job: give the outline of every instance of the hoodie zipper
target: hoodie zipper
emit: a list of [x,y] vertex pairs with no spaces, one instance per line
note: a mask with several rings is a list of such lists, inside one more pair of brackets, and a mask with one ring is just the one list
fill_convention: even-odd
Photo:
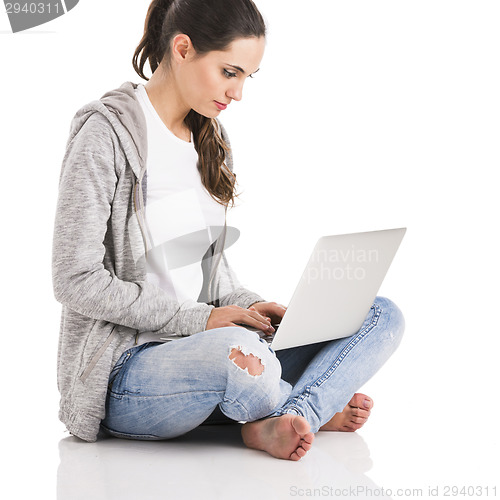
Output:
[[114,338],[116,334],[116,329],[114,325],[106,340],[98,350],[93,356],[89,362],[88,365],[80,376],[80,381],[85,382],[88,377],[95,367],[100,359],[111,343]]
[[142,179],[137,179],[134,190],[134,207],[143,239],[145,247],[145,254],[147,255],[148,251],[150,250],[145,226],[146,226],[144,219],[144,203],[142,197],[137,194],[142,192]]
[[[146,224],[144,218],[144,201],[142,195],[142,175],[136,182],[134,187],[133,196],[134,207],[138,222],[141,233],[143,238],[143,242],[145,247],[145,259],[147,258],[147,254],[149,250],[149,246],[148,241],[146,230]],[[137,331],[134,341],[134,345],[137,345],[140,333]]]

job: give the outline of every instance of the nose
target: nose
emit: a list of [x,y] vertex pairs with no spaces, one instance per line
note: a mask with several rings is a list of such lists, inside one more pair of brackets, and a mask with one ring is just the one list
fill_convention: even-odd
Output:
[[236,101],[241,101],[242,97],[243,88],[244,82],[234,82],[232,86],[228,89],[226,93],[227,97],[228,97]]

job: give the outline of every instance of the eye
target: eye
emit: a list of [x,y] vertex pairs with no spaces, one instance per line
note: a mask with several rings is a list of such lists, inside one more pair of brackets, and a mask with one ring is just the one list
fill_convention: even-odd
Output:
[[229,71],[225,69],[223,71],[224,75],[228,78],[233,78],[237,77],[237,74]]

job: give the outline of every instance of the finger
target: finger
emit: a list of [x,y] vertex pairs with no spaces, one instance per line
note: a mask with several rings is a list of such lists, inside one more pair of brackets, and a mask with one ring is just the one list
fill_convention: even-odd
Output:
[[247,310],[247,312],[243,312],[241,317],[238,320],[239,322],[253,327],[261,330],[265,333],[269,334],[274,333],[274,329],[266,318],[255,311],[251,311]]
[[270,319],[266,316],[256,310],[242,310],[242,314],[250,316],[253,318],[263,323],[267,323],[268,324],[270,323]]
[[[257,313],[259,314],[269,322],[267,323],[271,323],[272,322],[272,318],[268,316],[264,316],[262,311],[261,313]],[[257,312],[257,309],[253,306],[252,306],[247,309],[249,310]]]
[[276,321],[280,321],[283,317],[286,311],[285,307],[279,304],[275,303],[274,303],[269,304],[269,305],[267,313],[274,317],[273,319]]

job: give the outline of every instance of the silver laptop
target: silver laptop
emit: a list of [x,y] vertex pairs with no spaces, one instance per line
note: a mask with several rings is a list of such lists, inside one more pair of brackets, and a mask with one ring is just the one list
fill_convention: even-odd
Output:
[[273,350],[278,350],[351,336],[361,328],[405,233],[407,228],[394,229],[321,237],[316,244],[280,324],[272,337],[259,332],[270,344]]

